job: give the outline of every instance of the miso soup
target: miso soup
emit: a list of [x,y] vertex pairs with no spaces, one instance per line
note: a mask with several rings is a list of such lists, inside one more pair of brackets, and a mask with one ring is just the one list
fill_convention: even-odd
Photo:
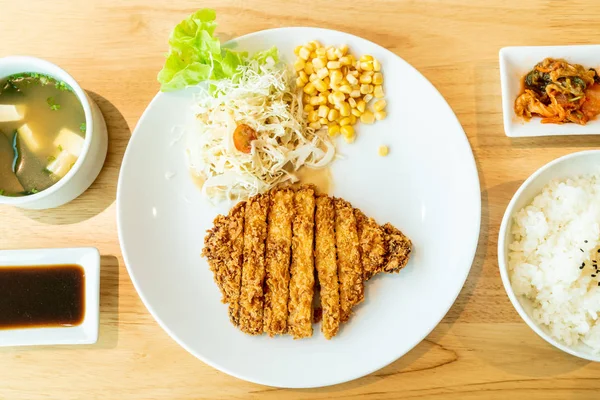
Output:
[[0,195],[9,196],[23,196],[37,193],[52,186],[67,174],[80,156],[83,148],[86,128],[84,110],[76,95],[69,86],[50,77],[35,73],[23,73],[0,79]]

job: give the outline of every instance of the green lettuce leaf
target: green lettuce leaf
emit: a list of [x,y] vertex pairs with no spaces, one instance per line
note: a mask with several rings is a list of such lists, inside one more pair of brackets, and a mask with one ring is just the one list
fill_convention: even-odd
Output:
[[[230,79],[234,78],[239,66],[247,64],[250,60],[246,52],[236,52],[230,49],[222,48],[219,40],[213,36],[217,25],[215,11],[210,9],[202,9],[189,16],[175,27],[169,39],[170,49],[164,65],[157,78],[161,86],[161,91],[176,91],[199,83],[206,80]],[[268,50],[256,53],[252,58],[262,64],[270,57],[278,61],[278,49],[274,47]]]

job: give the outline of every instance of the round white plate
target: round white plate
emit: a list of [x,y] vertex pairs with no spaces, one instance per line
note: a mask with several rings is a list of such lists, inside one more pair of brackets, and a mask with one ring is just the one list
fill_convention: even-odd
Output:
[[[288,337],[247,336],[230,324],[227,312],[206,261],[200,257],[205,231],[211,227],[215,215],[228,212],[226,205],[214,208],[201,198],[186,169],[183,140],[177,141],[172,127],[187,125],[194,117],[190,111],[192,90],[158,94],[148,107],[137,125],[127,149],[120,174],[117,197],[117,222],[122,252],[132,280],[145,305],[163,328],[184,348],[205,362],[233,376],[265,385],[298,388],[331,385],[359,378],[383,367],[405,354],[425,337],[442,319],[459,293],[469,272],[478,241],[480,222],[480,190],[475,162],[467,139],[453,112],[435,88],[411,66],[389,51],[368,41],[345,33],[315,28],[283,28],[253,33],[233,42],[241,49],[253,52],[276,45],[286,61],[293,60],[293,47],[309,40],[318,40],[325,44],[348,44],[354,53],[372,55],[381,61],[384,73],[388,118],[371,126],[359,125],[357,141],[349,146],[339,139],[338,148],[344,158],[333,162],[334,195],[342,197],[381,223],[391,222],[413,240],[414,252],[408,266],[397,275],[382,274],[366,284],[365,300],[335,338],[326,341],[317,325],[312,339],[294,340]],[[377,155],[379,145],[388,145],[391,151],[386,158]]]

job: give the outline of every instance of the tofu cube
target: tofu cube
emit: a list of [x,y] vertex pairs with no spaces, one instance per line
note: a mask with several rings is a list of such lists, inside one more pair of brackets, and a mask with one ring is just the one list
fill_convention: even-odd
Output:
[[58,148],[59,147],[68,152],[74,156],[78,158],[81,154],[83,147],[85,141],[83,137],[67,128],[62,128],[59,133],[53,144]]
[[66,150],[63,149],[58,155],[46,168],[55,175],[62,178],[69,172],[73,164],[77,161],[77,157],[72,154]]
[[17,129],[18,140],[26,146],[31,151],[35,152],[39,150],[41,146],[37,140],[29,126],[26,123]]
[[24,115],[24,107],[15,105],[6,105],[0,104],[0,122],[10,122],[19,121],[23,119]]

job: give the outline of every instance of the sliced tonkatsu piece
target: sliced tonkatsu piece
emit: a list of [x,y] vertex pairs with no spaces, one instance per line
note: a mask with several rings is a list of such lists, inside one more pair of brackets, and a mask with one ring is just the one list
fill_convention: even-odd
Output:
[[335,214],[335,224],[336,242],[338,266],[338,276],[340,288],[340,316],[341,322],[345,322],[349,319],[353,307],[364,299],[363,272],[360,253],[356,220],[353,209],[350,203],[342,199],[334,198]]
[[339,329],[340,321],[340,303],[336,248],[335,226],[335,211],[332,198],[325,196],[318,196],[316,200],[315,223],[315,265],[317,272],[320,289],[320,296],[322,315],[322,323],[321,330],[324,336],[329,339],[336,335]]
[[314,232],[314,216],[315,204],[314,189],[310,187],[302,187],[294,194],[294,209],[292,247],[292,256],[290,274],[288,331],[295,339],[312,336],[312,304],[314,292],[314,271],[313,254]]
[[269,194],[252,197],[246,202],[244,223],[242,281],[240,302],[239,323],[240,330],[254,335],[263,333],[263,308],[264,304],[263,285],[265,274],[265,244],[267,233],[267,215],[269,207]]
[[377,273],[381,271],[386,261],[386,256],[388,247],[384,231],[380,225],[375,222],[375,220],[366,216],[359,209],[354,209],[354,213],[357,221],[357,229],[361,253],[361,258],[363,269],[363,279],[368,280]]
[[268,217],[268,229],[266,247],[266,279],[264,287],[264,332],[272,336],[285,333],[287,328],[290,273],[290,262],[292,235],[292,226],[294,203],[294,191],[288,188],[271,191],[270,196],[270,205]]
[[229,304],[229,315],[233,324],[237,326],[239,322],[239,301],[241,285],[243,246],[243,231],[244,225],[245,203],[239,203],[229,212],[228,216],[219,215],[215,220],[213,229],[209,230],[205,240],[205,244],[202,255],[206,257],[222,295],[222,301]]
[[382,226],[385,233],[385,237],[388,247],[388,251],[386,256],[386,260],[383,266],[382,271],[390,273],[398,272],[405,267],[409,260],[410,255],[412,251],[412,242],[403,233],[392,225],[388,223]]

